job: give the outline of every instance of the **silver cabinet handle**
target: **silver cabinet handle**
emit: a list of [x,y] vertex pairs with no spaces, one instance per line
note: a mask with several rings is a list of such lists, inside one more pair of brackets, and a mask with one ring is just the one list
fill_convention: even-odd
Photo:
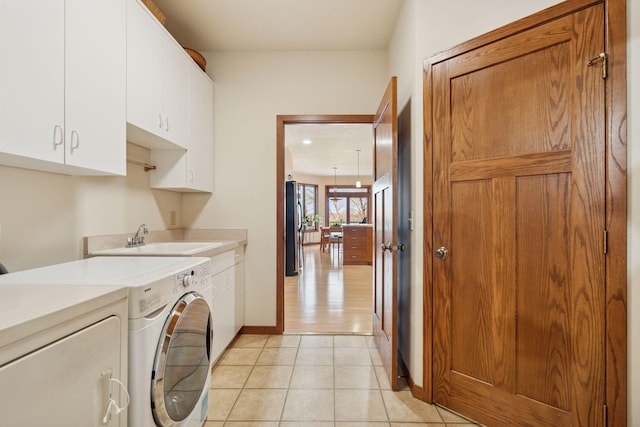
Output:
[[[71,141],[70,149],[70,153],[73,153],[74,150],[79,148],[80,143],[79,134],[77,130],[72,130],[70,139]],[[75,134],[75,139],[74,137]]]
[[163,119],[163,114],[161,113],[159,113],[159,127],[161,130],[164,126]]
[[54,151],[56,150],[58,146],[62,145],[64,142],[64,133],[62,128],[59,124],[54,126],[53,135],[53,145]]

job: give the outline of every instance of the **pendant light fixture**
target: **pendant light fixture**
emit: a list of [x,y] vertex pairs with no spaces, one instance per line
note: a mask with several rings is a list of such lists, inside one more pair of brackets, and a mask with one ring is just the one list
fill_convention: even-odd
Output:
[[356,188],[361,188],[361,183],[359,175],[359,163],[360,149],[358,149],[356,150],[357,154],[357,175]]
[[[337,167],[335,166],[333,167],[334,171],[334,186],[332,190],[333,192],[337,191]],[[335,203],[339,200],[339,199],[335,196],[329,199]]]

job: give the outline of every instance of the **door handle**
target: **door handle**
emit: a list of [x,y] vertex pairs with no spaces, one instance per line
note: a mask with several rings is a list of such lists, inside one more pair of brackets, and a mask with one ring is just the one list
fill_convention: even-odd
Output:
[[434,254],[435,256],[440,259],[443,260],[447,259],[449,255],[449,252],[447,248],[443,246],[439,248],[434,252]]
[[389,243],[384,243],[380,246],[383,252],[387,250],[391,252],[394,251],[399,251],[403,252],[405,250],[405,246],[404,244],[396,245],[392,245],[390,241]]

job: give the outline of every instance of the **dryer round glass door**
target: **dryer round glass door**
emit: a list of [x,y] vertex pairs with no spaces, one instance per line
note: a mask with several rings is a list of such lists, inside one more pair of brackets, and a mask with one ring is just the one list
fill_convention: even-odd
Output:
[[161,426],[178,425],[193,412],[205,388],[210,368],[211,344],[213,339],[211,311],[207,302],[201,295],[195,292],[189,292],[178,300],[165,322],[155,355],[154,370],[151,387],[151,402],[154,419]]

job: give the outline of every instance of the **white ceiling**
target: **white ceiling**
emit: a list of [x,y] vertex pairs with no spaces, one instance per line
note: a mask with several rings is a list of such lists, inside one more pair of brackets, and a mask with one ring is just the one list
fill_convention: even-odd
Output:
[[403,0],[153,0],[167,18],[166,27],[182,45],[201,51],[256,50],[370,50],[387,48]]
[[[372,175],[373,143],[373,128],[371,124],[291,124],[285,126],[285,145],[293,159],[293,172],[321,176],[334,176],[334,167],[336,167],[335,176],[356,176],[359,168],[360,176]],[[306,139],[310,140],[312,144],[307,145],[302,142]],[[360,150],[358,163],[358,154],[356,150]]]
[[[255,50],[385,50],[388,46],[403,0],[153,0],[167,18],[166,27],[181,44],[202,52],[240,50],[250,51]],[[360,149],[360,175],[372,175],[372,131],[370,125],[286,125],[285,144],[294,158],[294,172],[318,175],[334,175],[333,167],[337,165],[336,175],[356,175],[358,166],[356,149]],[[312,139],[313,145],[303,146],[301,141],[306,138]]]

